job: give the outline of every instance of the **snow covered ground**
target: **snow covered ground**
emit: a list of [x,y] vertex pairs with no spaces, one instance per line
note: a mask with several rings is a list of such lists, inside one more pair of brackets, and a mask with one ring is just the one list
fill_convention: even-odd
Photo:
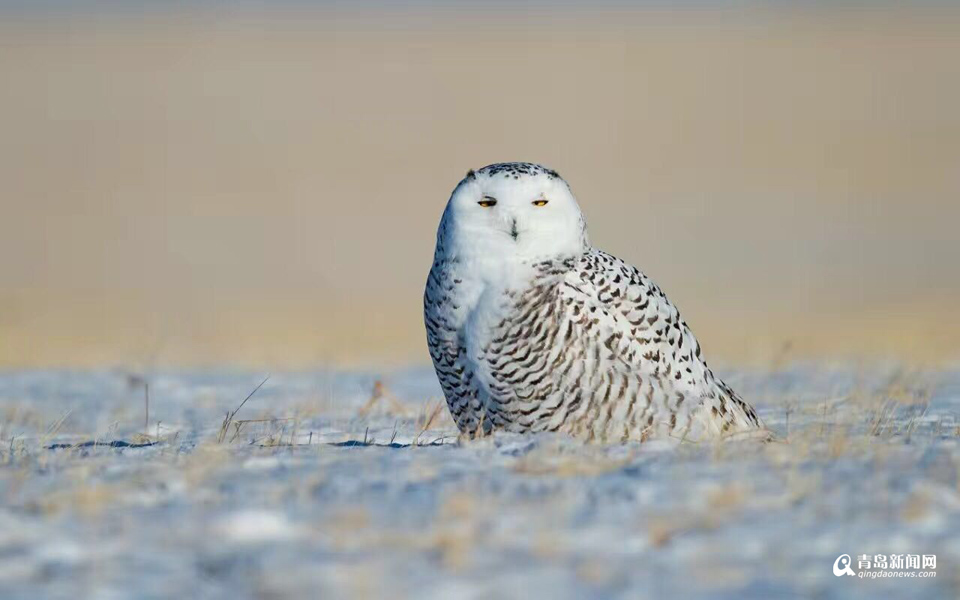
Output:
[[[8,371],[0,374],[0,594],[1,598],[525,598],[529,597],[694,598],[960,598],[960,370],[862,369],[804,365],[778,370],[725,372],[728,382],[750,399],[783,441],[764,445],[751,442],[702,445],[655,442],[643,445],[590,446],[557,436],[500,436],[459,444],[431,370],[418,369],[382,374],[322,372],[276,373],[230,418],[266,374],[241,372]],[[900,569],[907,577],[834,576],[835,559],[850,554],[854,573],[880,572],[876,556],[936,555],[936,567]],[[149,425],[145,427],[144,382],[150,385]],[[871,568],[858,564],[866,553]]]

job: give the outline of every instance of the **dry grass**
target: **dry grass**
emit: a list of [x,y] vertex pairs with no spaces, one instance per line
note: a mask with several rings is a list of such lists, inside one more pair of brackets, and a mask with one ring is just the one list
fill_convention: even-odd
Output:
[[[219,431],[217,438],[218,443],[222,443],[226,437],[231,425],[240,409],[244,406],[269,379],[270,375],[267,375],[244,399],[232,412],[227,412]],[[239,434],[239,427],[236,427],[236,433]]]

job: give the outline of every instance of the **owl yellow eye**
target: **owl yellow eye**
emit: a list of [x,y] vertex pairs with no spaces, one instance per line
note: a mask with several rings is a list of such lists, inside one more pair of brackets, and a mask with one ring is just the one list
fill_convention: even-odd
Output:
[[539,199],[532,202],[533,205],[539,207],[545,206],[548,202],[548,200],[544,199]]
[[497,203],[497,199],[487,196],[485,196],[482,200],[477,203],[482,207],[487,208],[495,206]]

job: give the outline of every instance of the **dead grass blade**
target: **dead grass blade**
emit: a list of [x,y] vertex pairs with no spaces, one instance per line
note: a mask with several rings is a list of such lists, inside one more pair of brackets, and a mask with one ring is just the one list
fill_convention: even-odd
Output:
[[218,436],[218,443],[222,443],[226,436],[232,422],[234,418],[239,411],[257,392],[270,378],[271,376],[267,375],[247,396],[234,411],[226,413],[225,418],[221,426]]

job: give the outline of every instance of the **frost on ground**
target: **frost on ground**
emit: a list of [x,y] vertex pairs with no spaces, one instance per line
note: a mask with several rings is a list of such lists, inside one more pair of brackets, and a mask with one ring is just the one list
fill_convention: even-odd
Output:
[[[960,598],[960,370],[865,370],[800,366],[782,370],[733,372],[726,380],[751,400],[782,441],[777,443],[584,445],[563,437],[500,435],[474,442],[458,442],[431,371],[419,369],[379,377],[355,373],[277,373],[234,415],[229,415],[262,379],[260,374],[230,372],[173,372],[139,375],[116,372],[8,372],[0,374],[0,598],[305,598],[310,597],[523,598],[528,597],[695,598]],[[860,555],[936,555],[936,577],[862,579],[832,574],[839,555],[851,554],[856,571]],[[150,386],[150,425],[144,426],[144,382]]]

